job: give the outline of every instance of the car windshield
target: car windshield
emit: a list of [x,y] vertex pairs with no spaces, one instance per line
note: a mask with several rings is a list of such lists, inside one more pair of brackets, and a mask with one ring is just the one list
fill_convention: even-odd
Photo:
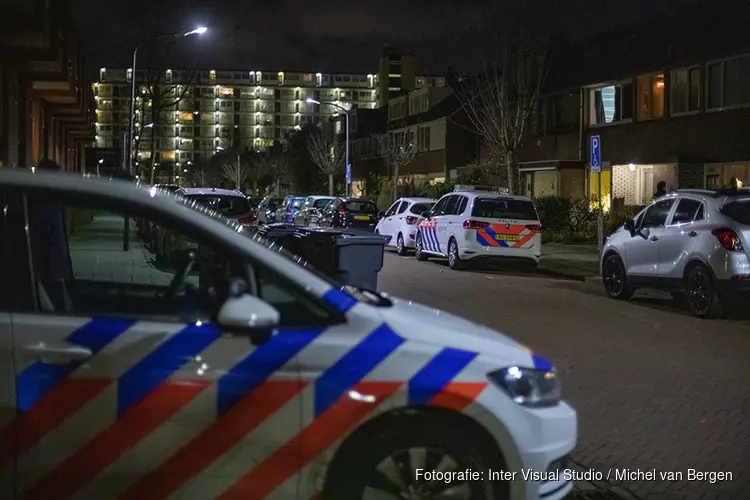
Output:
[[322,208],[328,205],[331,201],[331,199],[326,198],[323,198],[315,200],[313,204],[314,208]]
[[346,202],[345,203],[345,210],[349,212],[355,213],[366,214],[377,214],[378,212],[377,206],[371,201],[367,200],[351,200]]
[[422,202],[418,203],[414,203],[409,209],[411,213],[416,215],[420,215],[425,212],[427,212],[434,206],[434,202]]
[[241,196],[215,195],[188,195],[184,197],[190,201],[194,201],[215,211],[229,218],[236,217],[246,214],[252,210],[247,199]]
[[750,199],[744,199],[742,200],[734,201],[724,205],[720,210],[722,214],[728,217],[739,224],[750,225]]
[[532,202],[527,200],[520,200],[509,198],[476,198],[474,204],[472,211],[472,216],[484,218],[507,219],[532,220],[538,220],[538,216]]
[[301,207],[304,204],[305,198],[294,198],[291,203],[291,207],[297,209]]

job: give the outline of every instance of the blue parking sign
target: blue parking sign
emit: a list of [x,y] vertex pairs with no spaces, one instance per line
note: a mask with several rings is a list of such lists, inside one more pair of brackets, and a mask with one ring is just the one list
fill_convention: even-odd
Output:
[[593,135],[590,139],[590,165],[592,173],[601,173],[601,139],[599,135]]
[[351,178],[351,164],[348,164],[346,167],[346,182],[347,184],[351,184],[352,183]]

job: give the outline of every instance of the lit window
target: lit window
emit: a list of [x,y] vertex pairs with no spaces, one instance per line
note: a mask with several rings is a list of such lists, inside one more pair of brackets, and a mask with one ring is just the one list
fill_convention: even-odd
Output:
[[673,70],[670,82],[671,106],[671,114],[677,114],[700,111],[700,70],[698,67]]
[[589,90],[590,108],[589,124],[593,125],[601,125],[620,122],[632,119],[633,83],[620,83],[596,88]]
[[169,70],[166,70],[166,75],[165,73],[166,81],[167,83],[171,83],[172,81],[173,74],[171,69],[167,69]]
[[256,76],[254,71],[251,71],[249,74],[249,84],[254,85],[256,82]]
[[316,86],[322,86],[322,75],[321,73],[317,73],[316,76]]
[[180,120],[185,121],[193,121],[193,113],[188,111],[182,111],[179,116]]
[[130,69],[127,69],[126,78],[129,83],[132,79],[132,68],[128,68]]
[[100,81],[105,81],[106,79],[106,68],[101,68],[100,71]]
[[282,86],[283,84],[284,86],[284,73],[282,72],[278,72],[278,85]]
[[638,92],[638,119],[642,120],[649,119],[660,118],[664,116],[664,97],[665,85],[663,73],[654,73],[652,74],[639,76],[637,80]]
[[210,70],[209,73],[209,79],[212,83],[216,81],[216,71],[214,70]]
[[219,92],[220,95],[225,96],[233,96],[234,94],[234,89],[230,87],[220,87]]

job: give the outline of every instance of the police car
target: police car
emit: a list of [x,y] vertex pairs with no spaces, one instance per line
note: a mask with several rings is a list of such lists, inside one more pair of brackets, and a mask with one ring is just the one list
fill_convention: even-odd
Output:
[[450,269],[462,269],[469,262],[483,262],[497,260],[514,261],[534,269],[541,258],[541,225],[532,201],[528,197],[508,195],[508,191],[478,186],[456,185],[453,192],[445,195],[427,212],[419,225],[415,245],[415,258],[425,262],[430,256],[447,257]]
[[[576,441],[576,414],[561,398],[559,377],[550,363],[506,336],[438,310],[362,290],[334,285],[280,251],[248,237],[246,228],[203,205],[154,189],[140,188],[120,181],[88,180],[79,176],[4,169],[0,171],[0,377],[0,489],[6,498],[202,498],[356,499],[381,498],[562,499],[572,487],[563,474],[545,481],[521,481],[520,469],[550,472],[563,469]],[[144,217],[200,243],[200,266],[191,250],[180,257],[174,269],[155,269],[129,224]],[[514,482],[502,471],[519,472]],[[444,480],[425,480],[437,472]]]

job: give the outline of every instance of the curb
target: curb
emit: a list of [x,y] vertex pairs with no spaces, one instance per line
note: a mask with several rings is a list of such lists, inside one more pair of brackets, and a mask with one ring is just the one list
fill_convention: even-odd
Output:
[[537,274],[566,279],[582,282],[586,282],[591,279],[600,279],[600,277],[590,273],[582,272],[559,270],[541,267],[539,267],[535,270]]

